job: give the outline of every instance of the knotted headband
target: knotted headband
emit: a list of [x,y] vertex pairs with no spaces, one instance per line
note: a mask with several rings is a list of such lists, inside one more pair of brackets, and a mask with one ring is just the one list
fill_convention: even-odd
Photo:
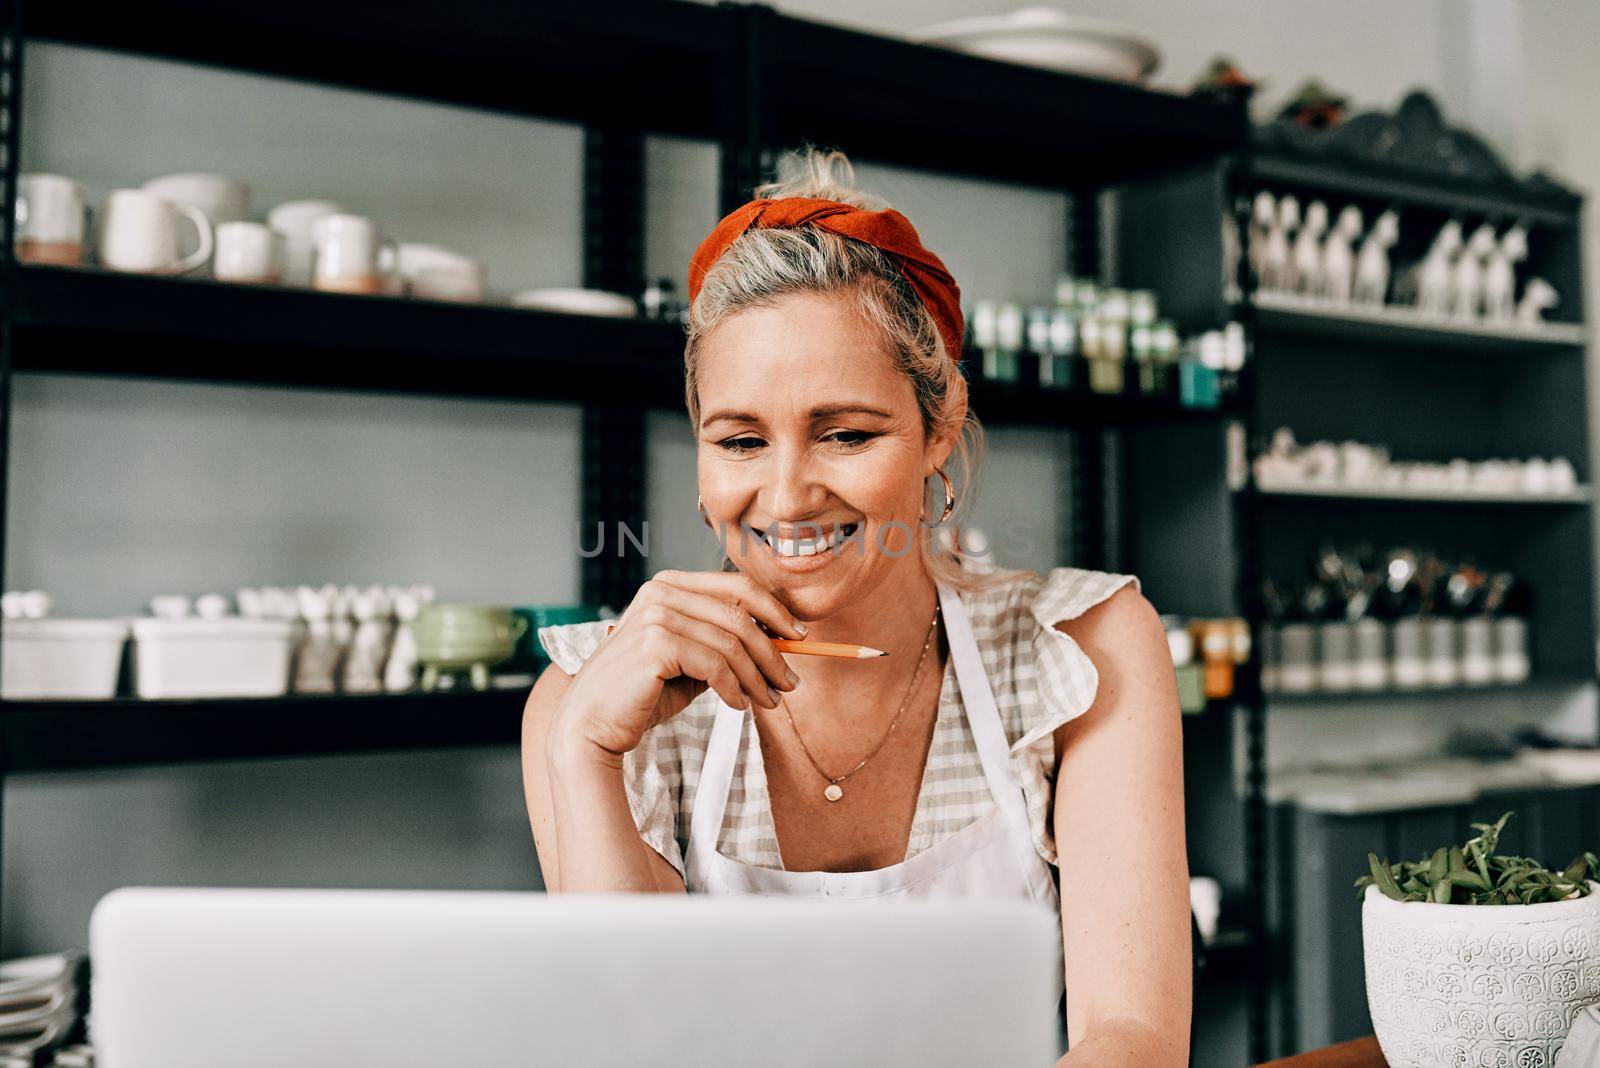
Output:
[[806,198],[755,199],[722,219],[696,250],[689,265],[689,300],[693,303],[710,268],[739,236],[753,228],[796,228],[809,225],[874,246],[888,254],[934,320],[952,360],[960,360],[964,329],[959,287],[940,259],[922,245],[919,235],[905,215],[893,210],[872,211],[833,200]]

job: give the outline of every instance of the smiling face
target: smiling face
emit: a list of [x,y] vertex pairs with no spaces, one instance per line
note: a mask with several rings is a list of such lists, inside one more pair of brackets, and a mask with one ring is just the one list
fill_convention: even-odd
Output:
[[[729,317],[701,342],[698,367],[698,477],[706,513],[722,537],[724,550],[740,570],[777,594],[801,620],[824,619],[867,597],[885,581],[924,566],[913,539],[922,515],[924,480],[949,456],[952,441],[928,441],[912,382],[897,367],[881,333],[862,319],[846,296],[797,292]],[[744,527],[773,537],[739,536]]]

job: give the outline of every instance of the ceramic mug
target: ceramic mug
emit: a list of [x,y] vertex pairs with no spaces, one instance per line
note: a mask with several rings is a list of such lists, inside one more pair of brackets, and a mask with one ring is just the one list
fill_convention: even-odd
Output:
[[369,218],[348,214],[335,214],[319,217],[311,226],[313,252],[312,287],[323,291],[362,294],[378,294],[390,292],[397,275],[398,248],[395,242],[382,236],[377,224]]
[[143,189],[178,204],[189,204],[205,212],[214,226],[248,219],[250,214],[250,189],[245,183],[220,174],[206,173],[185,173],[163,176],[144,183]]
[[[210,223],[204,212],[193,205],[177,204],[144,190],[120,189],[108,194],[97,228],[99,260],[102,265],[117,270],[140,273],[165,274],[183,274],[197,269],[207,261],[213,249],[213,235]],[[183,254],[180,234],[184,218],[193,225],[197,236],[196,249],[187,255]]]
[[214,271],[218,280],[245,283],[275,283],[281,280],[283,267],[283,238],[281,234],[260,223],[236,221],[217,226]]
[[25,174],[18,177],[15,223],[15,249],[18,260],[33,263],[74,266],[83,262],[87,223],[88,201],[85,187],[74,179],[52,174]]
[[290,285],[311,285],[314,248],[312,228],[318,219],[344,212],[342,204],[326,200],[308,199],[287,202],[274,207],[267,215],[268,225],[284,237],[284,280]]

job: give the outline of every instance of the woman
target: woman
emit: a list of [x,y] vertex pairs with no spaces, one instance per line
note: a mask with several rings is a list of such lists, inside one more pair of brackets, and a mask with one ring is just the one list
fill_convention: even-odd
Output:
[[[525,712],[523,758],[527,804],[549,890],[795,894],[855,897],[913,894],[1027,895],[1059,909],[1071,1045],[1064,1066],[1185,1064],[1190,1000],[1190,944],[1178,702],[1164,630],[1132,577],[1068,569],[1048,573],[967,570],[934,531],[951,520],[958,498],[946,468],[972,459],[977,433],[959,364],[962,325],[957,285],[903,217],[856,191],[842,155],[809,153],[796,174],[722,221],[691,261],[686,400],[697,437],[701,515],[721,535],[727,564],[721,573],[663,572],[644,585],[608,637],[603,623],[551,628],[541,636],[555,664],[535,685]],[[782,655],[772,638],[866,644],[891,655],[859,660]]]

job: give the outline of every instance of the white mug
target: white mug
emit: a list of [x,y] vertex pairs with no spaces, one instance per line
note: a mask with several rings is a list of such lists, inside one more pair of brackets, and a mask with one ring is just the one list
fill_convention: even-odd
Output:
[[73,179],[51,174],[25,174],[18,177],[15,224],[15,249],[17,258],[25,262],[73,266],[83,262],[88,204],[85,187]]
[[283,236],[264,224],[242,221],[222,223],[216,230],[214,272],[217,280],[246,283],[275,283],[281,280],[283,267]]
[[347,213],[319,217],[311,226],[314,250],[312,281],[314,288],[331,292],[378,294],[392,292],[393,281],[397,278],[398,248],[394,241],[384,238],[373,219]]
[[[212,227],[205,213],[193,205],[177,204],[144,190],[120,189],[108,194],[97,228],[100,264],[113,269],[138,273],[181,274],[195,270],[207,261],[213,249]],[[184,256],[180,239],[181,221],[186,217],[197,231],[197,248]]]
[[164,176],[145,182],[142,189],[178,204],[189,204],[204,211],[213,225],[248,219],[250,214],[250,189],[245,183],[220,174],[204,173],[184,173]]
[[325,200],[299,200],[279,204],[268,213],[268,225],[284,236],[284,280],[291,285],[311,285],[314,248],[312,228],[317,219],[345,211],[341,204]]

